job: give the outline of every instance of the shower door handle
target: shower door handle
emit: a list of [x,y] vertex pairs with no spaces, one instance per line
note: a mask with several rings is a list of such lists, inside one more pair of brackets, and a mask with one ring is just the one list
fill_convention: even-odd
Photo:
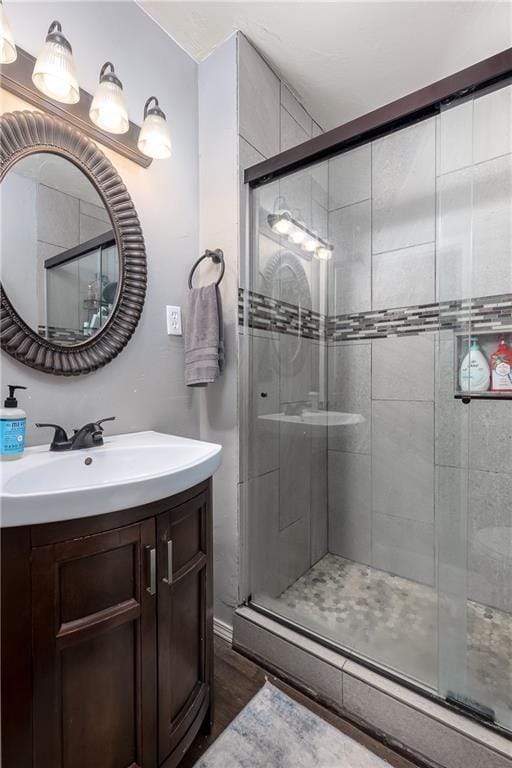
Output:
[[163,582],[170,586],[172,585],[173,563],[173,544],[172,540],[167,540],[167,576],[162,578]]

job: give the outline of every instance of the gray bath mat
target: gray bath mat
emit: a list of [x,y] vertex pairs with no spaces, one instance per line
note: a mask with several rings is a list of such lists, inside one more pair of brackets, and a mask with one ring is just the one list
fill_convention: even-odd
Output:
[[196,768],[389,768],[389,764],[290,698],[274,686],[267,682],[196,764]]

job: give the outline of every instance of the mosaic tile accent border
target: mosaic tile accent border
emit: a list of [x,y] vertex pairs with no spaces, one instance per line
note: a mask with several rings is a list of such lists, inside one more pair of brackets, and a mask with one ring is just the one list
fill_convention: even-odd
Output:
[[320,341],[326,339],[325,318],[319,313],[307,308],[301,307],[250,291],[239,290],[239,324],[244,326],[244,313],[245,309],[244,302],[245,294],[248,298],[247,307],[248,313],[247,322],[249,327],[263,330],[302,337]]
[[391,309],[375,310],[367,312],[325,317],[317,312],[253,292],[239,289],[239,325],[244,326],[245,299],[247,295],[248,327],[319,340],[325,340],[333,343],[348,340],[385,338],[391,336],[414,335],[425,332],[443,330],[453,330],[457,332],[467,332],[471,321],[471,332],[494,331],[512,331],[512,293],[467,300],[457,300]]
[[57,343],[61,342],[64,343],[74,343],[83,342],[86,337],[75,329],[61,327],[45,326],[39,326],[38,331],[39,335]]
[[467,333],[470,320],[472,332],[497,329],[497,333],[506,326],[512,330],[512,294],[504,294],[499,296],[492,296],[470,300],[457,300],[392,309],[376,310],[365,313],[331,316],[327,320],[326,338],[332,342],[356,339],[368,339],[392,336],[413,335],[424,332],[448,329]]

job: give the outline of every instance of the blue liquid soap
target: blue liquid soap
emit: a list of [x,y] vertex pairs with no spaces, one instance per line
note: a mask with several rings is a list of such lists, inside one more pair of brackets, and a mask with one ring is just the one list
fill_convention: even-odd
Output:
[[20,459],[23,455],[25,444],[26,422],[26,413],[19,407],[15,394],[16,389],[26,389],[26,387],[15,385],[9,385],[9,396],[4,402],[4,407],[0,409],[0,457],[2,461]]

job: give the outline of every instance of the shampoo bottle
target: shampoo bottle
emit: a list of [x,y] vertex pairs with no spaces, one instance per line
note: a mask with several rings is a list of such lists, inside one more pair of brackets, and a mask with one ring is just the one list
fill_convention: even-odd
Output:
[[512,391],[512,349],[506,343],[504,338],[502,337],[496,350],[491,356],[491,390],[496,392],[503,391]]
[[8,385],[9,396],[4,402],[4,407],[0,409],[0,456],[1,460],[14,460],[22,457],[25,445],[26,415],[24,411],[18,407],[18,403],[14,393],[18,389],[26,389],[26,387],[17,385]]
[[470,349],[463,359],[460,371],[459,379],[461,391],[476,392],[482,392],[488,390],[490,382],[490,367],[485,357],[479,348],[477,339],[472,336]]

